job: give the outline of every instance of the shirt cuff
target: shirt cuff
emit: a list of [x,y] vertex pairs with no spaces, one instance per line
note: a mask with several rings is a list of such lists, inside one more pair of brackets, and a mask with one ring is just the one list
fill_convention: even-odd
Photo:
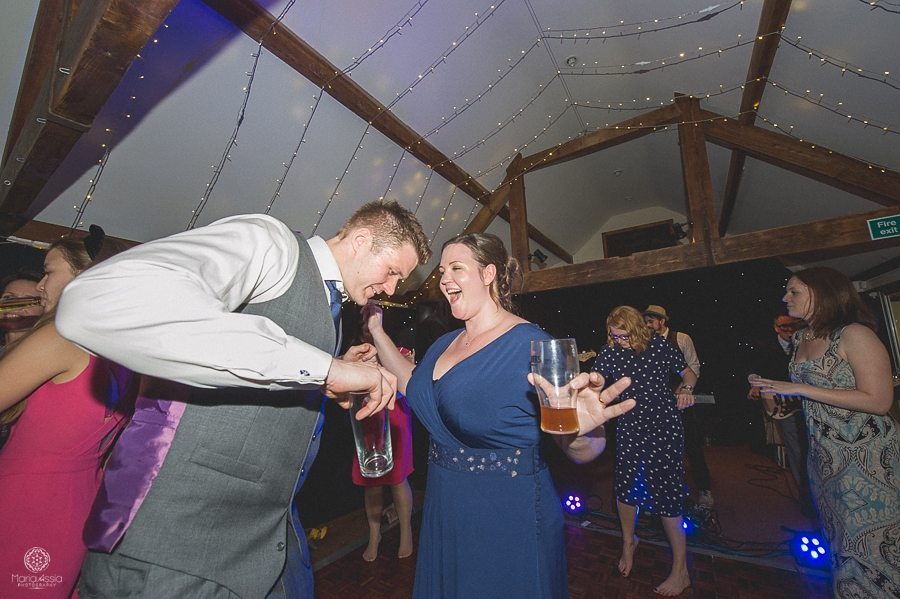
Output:
[[320,386],[324,383],[331,366],[333,358],[331,354],[316,348],[295,338],[288,338],[286,350],[282,361],[277,368],[277,372],[286,374],[281,374],[286,378],[280,378],[271,386],[272,390],[316,386]]

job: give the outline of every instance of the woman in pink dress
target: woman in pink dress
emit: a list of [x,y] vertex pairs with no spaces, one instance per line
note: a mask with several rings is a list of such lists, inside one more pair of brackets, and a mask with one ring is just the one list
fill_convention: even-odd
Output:
[[75,597],[78,575],[86,550],[82,540],[82,529],[99,486],[103,458],[124,423],[132,374],[117,365],[91,355],[59,336],[52,321],[63,287],[96,258],[96,233],[84,242],[68,239],[53,244],[44,261],[45,274],[37,286],[45,311],[33,330],[10,346],[0,361],[0,422],[12,424],[10,435],[0,454],[0,598],[37,597]]

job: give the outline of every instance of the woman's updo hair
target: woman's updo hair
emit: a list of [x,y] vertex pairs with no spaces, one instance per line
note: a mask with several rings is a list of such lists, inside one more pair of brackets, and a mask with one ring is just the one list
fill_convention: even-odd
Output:
[[470,233],[459,235],[450,239],[443,244],[442,249],[455,244],[460,244],[469,248],[476,262],[483,268],[492,263],[496,268],[496,275],[490,287],[491,298],[504,309],[510,312],[515,312],[512,296],[521,290],[523,281],[522,271],[519,262],[508,253],[501,239],[495,235],[488,233]]
[[66,261],[77,274],[95,264],[124,250],[124,245],[117,241],[106,237],[103,228],[97,225],[90,225],[89,233],[86,237],[80,238],[67,237],[54,242],[50,245],[49,249],[55,249],[60,251]]

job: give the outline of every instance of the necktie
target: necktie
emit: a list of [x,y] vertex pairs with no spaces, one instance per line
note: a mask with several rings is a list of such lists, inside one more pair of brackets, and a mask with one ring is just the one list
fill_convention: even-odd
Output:
[[326,280],[325,283],[329,293],[330,308],[335,327],[336,335],[336,345],[339,349],[341,342],[341,332],[340,328],[341,318],[342,293],[337,289],[337,281],[333,280]]

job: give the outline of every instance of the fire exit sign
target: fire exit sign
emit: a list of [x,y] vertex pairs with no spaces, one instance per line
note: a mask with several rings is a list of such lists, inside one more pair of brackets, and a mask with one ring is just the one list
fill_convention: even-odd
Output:
[[900,214],[891,216],[866,220],[869,227],[870,235],[873,240],[890,238],[900,236]]

